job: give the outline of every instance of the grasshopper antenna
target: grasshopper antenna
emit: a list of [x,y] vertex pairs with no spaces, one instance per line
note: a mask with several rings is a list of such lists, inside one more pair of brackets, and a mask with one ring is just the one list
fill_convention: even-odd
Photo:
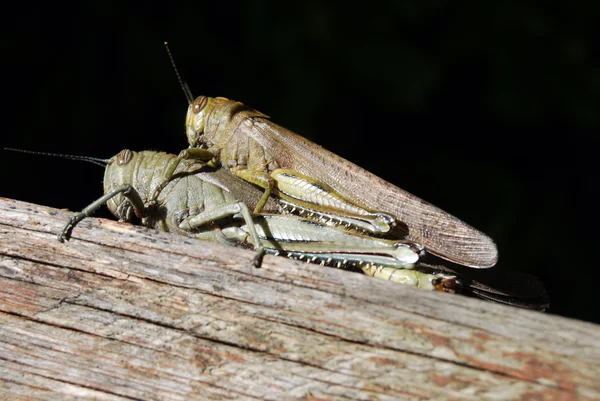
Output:
[[183,80],[176,66],[176,64],[173,57],[167,42],[165,40],[164,44],[168,54],[170,60],[182,89],[190,106],[193,102],[193,97],[191,91],[188,86]]
[[106,167],[110,159],[101,159],[92,157],[75,155],[71,155],[52,153],[33,151],[11,148],[4,148],[4,150],[30,154],[48,156],[74,160],[85,161],[98,165],[102,167]]

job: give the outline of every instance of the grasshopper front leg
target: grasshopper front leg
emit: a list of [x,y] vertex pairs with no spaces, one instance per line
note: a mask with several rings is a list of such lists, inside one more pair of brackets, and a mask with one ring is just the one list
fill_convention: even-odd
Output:
[[193,216],[186,217],[179,222],[179,228],[189,232],[197,229],[205,225],[237,214],[241,214],[246,224],[249,228],[250,237],[256,253],[252,261],[255,267],[261,266],[265,251],[260,239],[256,231],[251,213],[245,203],[238,201],[239,202],[228,203],[224,204],[217,209],[210,210]]
[[144,203],[139,194],[130,184],[125,184],[104,195],[89,205],[80,212],[75,213],[69,218],[68,222],[57,237],[60,242],[63,242],[69,239],[72,231],[76,224],[77,224],[85,218],[90,216],[99,208],[113,198],[120,195],[125,196],[132,208],[136,216],[141,219],[146,215],[146,209]]
[[[218,168],[218,162],[211,152],[204,149],[196,148],[189,148],[181,151],[177,157],[171,161],[164,174],[164,180],[154,190],[152,194],[149,198],[148,203],[151,207],[155,205],[160,194],[169,183],[175,178],[178,167],[186,162],[201,162],[201,166],[197,166],[199,170],[206,167],[213,168]],[[188,175],[191,172],[187,171]]]
[[286,169],[277,169],[270,173],[253,170],[234,170],[235,174],[245,180],[265,189],[263,196],[253,212],[256,214],[260,213],[271,193],[276,194],[284,203],[292,208],[297,208],[317,215],[322,218],[331,220],[366,231],[379,234],[388,232],[395,221],[394,217],[386,213],[369,210],[358,205],[331,187],[308,176]]
[[169,167],[165,172],[165,179],[170,180],[174,174],[177,168],[182,162],[187,161],[195,161],[204,162],[203,164],[208,167],[217,168],[219,165],[218,161],[211,152],[205,149],[197,148],[189,148],[181,151],[178,156],[174,160]]

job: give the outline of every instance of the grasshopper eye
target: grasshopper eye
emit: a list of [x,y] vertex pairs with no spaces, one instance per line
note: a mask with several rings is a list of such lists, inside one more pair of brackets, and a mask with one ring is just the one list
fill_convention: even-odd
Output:
[[116,162],[118,166],[120,166],[128,163],[132,158],[132,151],[128,149],[126,149],[119,152],[119,153],[116,157]]
[[193,105],[193,109],[194,113],[198,113],[203,110],[206,105],[208,101],[208,98],[204,96],[200,96],[194,101]]

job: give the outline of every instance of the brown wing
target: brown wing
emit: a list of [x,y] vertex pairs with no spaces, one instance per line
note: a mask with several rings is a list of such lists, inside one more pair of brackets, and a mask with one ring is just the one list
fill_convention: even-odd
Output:
[[463,265],[475,268],[487,268],[495,265],[498,257],[496,245],[489,237],[446,212],[419,198],[393,185],[343,158],[296,134],[265,119],[258,118],[253,120],[251,129],[247,130],[249,136],[263,146],[278,163],[280,167],[291,169],[312,177],[329,185],[347,197],[370,209],[389,213],[408,226],[410,239],[421,243],[431,253],[444,259]]

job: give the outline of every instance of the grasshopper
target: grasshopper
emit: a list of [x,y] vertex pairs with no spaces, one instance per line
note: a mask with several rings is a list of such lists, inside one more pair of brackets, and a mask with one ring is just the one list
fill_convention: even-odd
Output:
[[230,169],[238,176],[265,189],[265,194],[255,211],[259,211],[272,191],[288,202],[336,216],[345,216],[354,221],[373,226],[370,232],[388,232],[395,221],[405,223],[408,229],[407,239],[420,243],[432,254],[455,263],[475,268],[493,267],[497,261],[497,248],[489,237],[439,208],[387,182],[371,173],[300,136],[270,121],[267,116],[238,102],[219,97],[215,98],[200,96],[189,105],[186,120],[186,130],[189,146],[200,149],[188,153],[194,157],[218,160],[222,166]]
[[282,214],[280,206],[270,198],[263,208],[271,213],[251,214],[247,205],[254,206],[263,197],[260,190],[223,169],[207,170],[207,164],[193,160],[183,160],[175,155],[160,152],[124,150],[108,160],[87,157],[58,155],[88,161],[105,166],[104,183],[104,195],[81,211],[73,215],[57,237],[62,242],[68,239],[77,223],[94,213],[104,203],[119,220],[131,222],[137,217],[143,225],[208,241],[243,247],[250,245],[255,249],[253,264],[258,267],[265,253],[283,256],[329,266],[361,271],[370,276],[432,290],[454,292],[461,286],[458,278],[454,275],[428,269],[421,271],[417,267],[421,250],[412,243],[361,235],[341,227],[333,227],[297,216]]
[[[171,61],[188,100],[188,107],[185,126],[189,147],[185,157],[211,161],[231,170],[237,176],[264,189],[264,193],[253,212],[259,213],[273,192],[292,208],[312,211],[373,234],[400,235],[423,246],[429,253],[457,264],[475,268],[488,268],[495,265],[498,257],[496,245],[491,238],[448,213],[378,177],[345,159],[298,135],[272,122],[268,116],[239,102],[220,97],[212,98],[201,95],[194,100],[179,74],[167,46]],[[400,222],[407,227],[393,227]]]

